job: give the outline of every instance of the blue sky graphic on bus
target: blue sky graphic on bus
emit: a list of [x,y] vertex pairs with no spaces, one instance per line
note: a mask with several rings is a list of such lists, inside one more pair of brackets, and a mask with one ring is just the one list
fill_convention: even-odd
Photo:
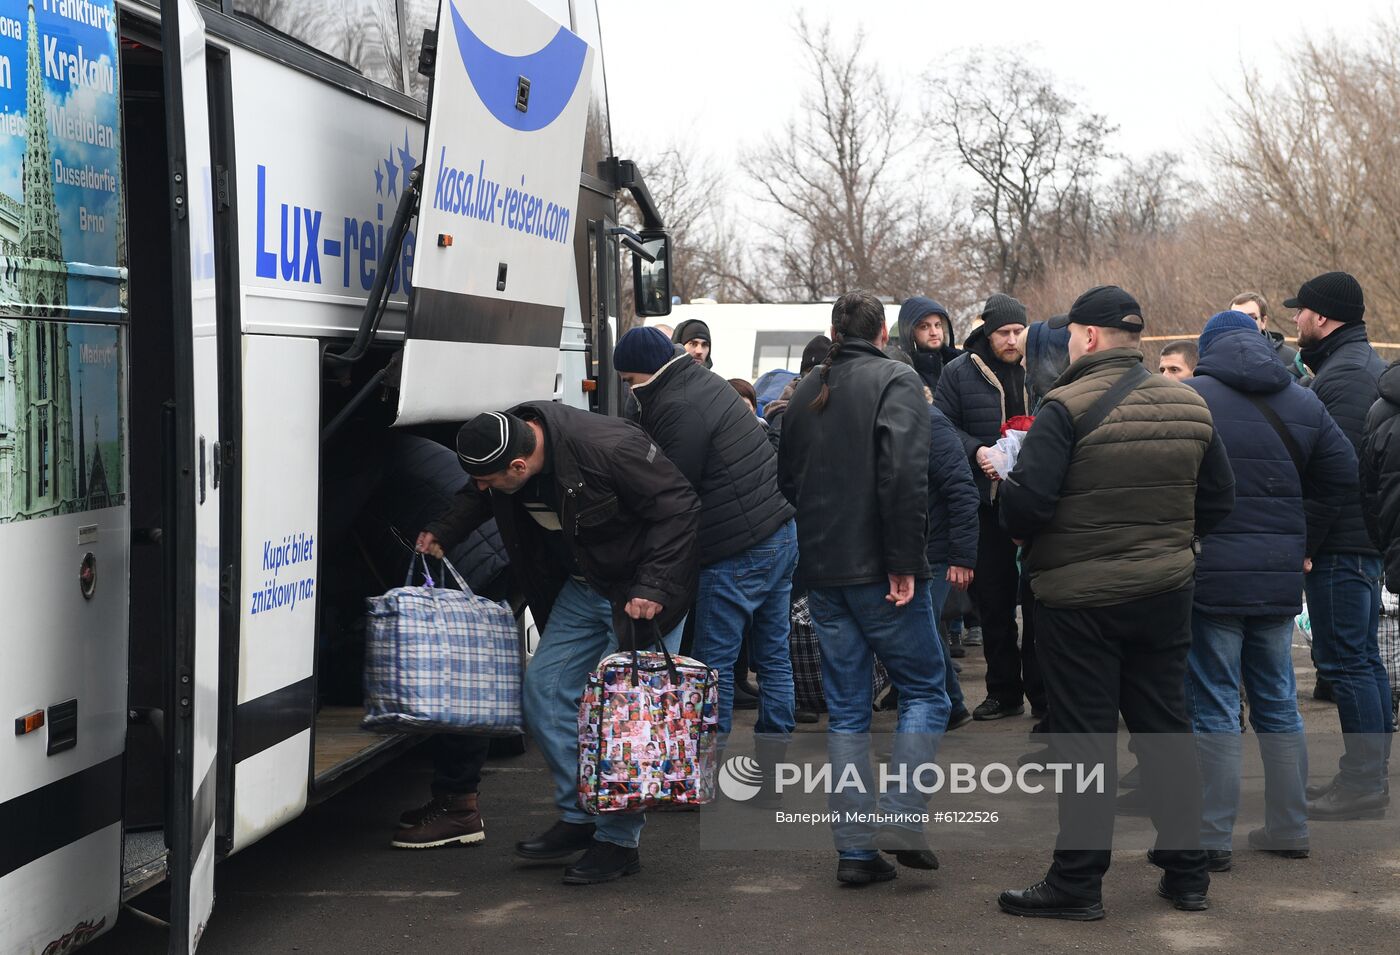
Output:
[[[583,71],[588,50],[586,42],[562,26],[548,44],[535,53],[519,56],[504,54],[491,47],[473,32],[459,13],[456,4],[449,1],[458,49],[470,82],[484,105],[501,123],[513,129],[528,132],[546,128],[559,117],[572,98]],[[516,108],[518,81],[522,76],[530,81],[528,108],[524,113]]]
[[122,273],[121,157],[116,19],[113,0],[34,0],[27,4],[8,4],[0,19],[0,254],[6,266],[0,272],[0,304],[24,307],[30,315],[48,314],[108,320],[123,312]]
[[[276,178],[277,167],[257,164],[257,208],[255,273],[258,277],[305,285],[337,287],[365,292],[371,289],[384,244],[386,227],[391,224],[401,193],[419,160],[413,153],[410,132],[405,126],[401,142],[390,141],[372,168],[375,197],[374,218],[340,215],[296,201],[297,197],[285,197]],[[406,237],[390,286],[391,294],[406,293],[410,287],[415,237],[411,229]]]

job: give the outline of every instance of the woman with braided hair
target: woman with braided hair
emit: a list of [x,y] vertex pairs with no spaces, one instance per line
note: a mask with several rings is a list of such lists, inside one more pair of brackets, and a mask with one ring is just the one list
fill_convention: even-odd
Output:
[[[809,606],[822,649],[822,676],[829,713],[829,749],[834,772],[846,763],[868,773],[873,659],[878,654],[900,695],[894,763],[932,761],[950,709],[935,622],[927,555],[930,419],[922,381],[913,368],[891,359],[882,350],[888,342],[883,305],[869,293],[851,292],[838,299],[832,311],[832,349],[796,389],[787,412],[779,455],[779,486],[797,509],[799,573],[809,588]],[[888,851],[905,867],[931,869],[938,866],[918,823],[880,827],[849,821],[852,813],[887,812],[918,820],[926,806],[919,792],[884,794],[877,808],[871,785],[865,793],[844,793],[833,831],[839,856],[837,881],[863,883],[893,880],[898,870],[878,853]]]

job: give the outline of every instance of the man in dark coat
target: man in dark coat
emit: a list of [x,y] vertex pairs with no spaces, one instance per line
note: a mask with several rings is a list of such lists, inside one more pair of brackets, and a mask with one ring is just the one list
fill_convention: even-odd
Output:
[[[1138,745],[1159,848],[1153,860],[1166,870],[1157,891],[1181,910],[1205,910],[1209,878],[1199,836],[1201,793],[1184,692],[1195,560],[1192,540],[1213,531],[1233,505],[1233,478],[1205,402],[1192,389],[1143,369],[1140,342],[1145,320],[1136,299],[1117,286],[1099,286],[1079,296],[1064,320],[1070,330],[1070,366],[1044,401],[1002,490],[1002,518],[1013,537],[1026,542],[1025,566],[1032,579],[1039,655],[1045,678],[1052,747],[1060,759],[1114,778],[1119,712]],[[1002,892],[998,905],[1010,914],[1081,920],[1103,918],[1102,879],[1111,862],[1113,790],[1077,792],[1067,785],[1059,797],[1060,833],[1051,868],[1043,881],[1026,890]]]
[[1372,542],[1384,556],[1386,586],[1393,593],[1400,593],[1400,359],[1388,365],[1378,381],[1379,397],[1372,407],[1366,420],[1360,466],[1364,513]]
[[944,369],[935,392],[935,402],[959,432],[980,491],[978,562],[971,592],[981,620],[986,671],[987,698],[972,712],[976,720],[993,720],[1024,713],[1024,697],[1030,696],[1033,714],[1040,718],[1044,709],[1044,693],[1035,660],[1032,622],[1023,615],[1024,640],[1018,640],[1016,617],[1020,580],[1015,546],[997,518],[996,503],[1000,480],[992,451],[1008,418],[1029,413],[1026,373],[1019,344],[1028,320],[1023,304],[999,292],[988,299],[981,314],[982,324],[968,336],[964,352]]
[[1304,364],[1297,350],[1288,344],[1283,333],[1270,327],[1270,312],[1268,302],[1261,293],[1250,291],[1239,293],[1230,303],[1230,309],[1242,312],[1252,319],[1261,335],[1267,340],[1284,366],[1295,380],[1305,383],[1311,380],[1312,374]]
[[852,793],[848,786],[833,797],[833,830],[839,855],[837,880],[857,884],[894,879],[896,870],[876,849],[891,850],[902,865],[923,869],[937,868],[918,821],[927,803],[916,790],[882,793],[877,810],[907,820],[878,828],[865,820],[877,811],[869,750],[874,655],[879,655],[901,697],[893,763],[906,771],[936,756],[936,740],[948,724],[949,706],[935,621],[928,558],[929,408],[917,373],[883,354],[888,339],[882,303],[869,293],[851,292],[836,300],[832,313],[834,345],[821,365],[802,379],[787,411],[779,454],[779,486],[797,508],[800,574],[809,590],[810,610],[822,650],[822,675],[829,713],[828,749],[836,779],[853,766],[862,776],[863,793]]
[[1232,832],[1240,796],[1241,753],[1240,686],[1244,684],[1265,770],[1266,825],[1249,833],[1250,846],[1290,858],[1305,858],[1309,852],[1306,799],[1307,755],[1297,703],[1292,650],[1294,618],[1300,610],[1305,565],[1330,529],[1342,504],[1356,495],[1356,456],[1350,444],[1314,393],[1298,385],[1247,314],[1230,310],[1210,318],[1198,340],[1200,359],[1188,384],[1205,399],[1235,474],[1235,507],[1202,543],[1196,570],[1187,694],[1203,772],[1202,842],[1214,872],[1230,869]]
[[960,354],[953,342],[951,321],[945,308],[935,300],[924,296],[914,296],[905,300],[901,306],[897,323],[898,346],[909,356],[915,369],[931,392],[935,391],[944,368]]
[[637,425],[552,402],[528,402],[504,412],[485,412],[462,426],[457,437],[457,455],[471,479],[446,513],[418,535],[417,550],[438,556],[494,515],[510,560],[511,571],[541,629],[541,641],[524,677],[523,698],[526,723],[553,776],[559,821],[543,835],[517,843],[516,854],[531,860],[563,859],[587,849],[583,857],[565,869],[564,880],[575,885],[607,881],[640,871],[637,845],[644,820],[642,814],[609,814],[592,819],[577,806],[577,704],[590,671],[613,648],[649,644],[655,631],[669,650],[678,651],[682,625],[696,588],[700,502],[687,479]]
[[[1389,681],[1379,653],[1378,630],[1382,561],[1366,529],[1359,494],[1346,501],[1330,531],[1316,548],[1304,583],[1313,636],[1313,654],[1319,675],[1331,684],[1346,745],[1337,776],[1328,784],[1310,788],[1309,817],[1315,819],[1348,819],[1383,814],[1388,803],[1387,768],[1393,719]],[[1315,376],[1310,386],[1359,454],[1366,415],[1378,396],[1378,379],[1385,365],[1367,341],[1363,290],[1355,278],[1345,272],[1329,272],[1306,281],[1284,307],[1295,308],[1300,354]]]
[[672,335],[672,342],[682,346],[693,359],[708,369],[713,367],[711,354],[712,350],[712,339],[707,323],[698,319],[689,319],[678,323]]
[[624,334],[614,349],[613,364],[641,405],[640,424],[692,485],[701,501],[698,537],[700,569],[693,655],[720,672],[719,732],[730,733],[734,696],[734,667],[746,632],[750,634],[749,661],[759,678],[760,697],[755,734],[783,739],[794,729],[794,688],[788,644],[790,587],[798,555],[793,509],[776,487],[777,459],[763,426],[734,386],[683,353],[676,355],[673,344],[654,328],[638,327]]

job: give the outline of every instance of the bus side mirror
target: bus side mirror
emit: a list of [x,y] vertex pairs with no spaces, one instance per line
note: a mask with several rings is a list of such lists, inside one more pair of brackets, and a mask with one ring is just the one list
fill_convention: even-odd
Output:
[[672,302],[671,285],[671,249],[668,233],[659,230],[640,232],[641,249],[633,249],[634,300],[636,313],[640,317],[658,317],[670,315]]

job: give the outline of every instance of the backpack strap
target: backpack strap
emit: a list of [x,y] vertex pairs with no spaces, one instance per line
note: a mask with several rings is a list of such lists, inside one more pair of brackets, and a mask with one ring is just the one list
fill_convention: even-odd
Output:
[[1275,410],[1258,395],[1251,393],[1244,393],[1244,397],[1258,410],[1279,437],[1293,462],[1301,481],[1306,469],[1306,461],[1305,456],[1297,441]]
[[1075,441],[1076,445],[1100,426],[1109,414],[1137,387],[1151,378],[1151,374],[1140,362],[1135,364],[1116,380],[1075,423]]

